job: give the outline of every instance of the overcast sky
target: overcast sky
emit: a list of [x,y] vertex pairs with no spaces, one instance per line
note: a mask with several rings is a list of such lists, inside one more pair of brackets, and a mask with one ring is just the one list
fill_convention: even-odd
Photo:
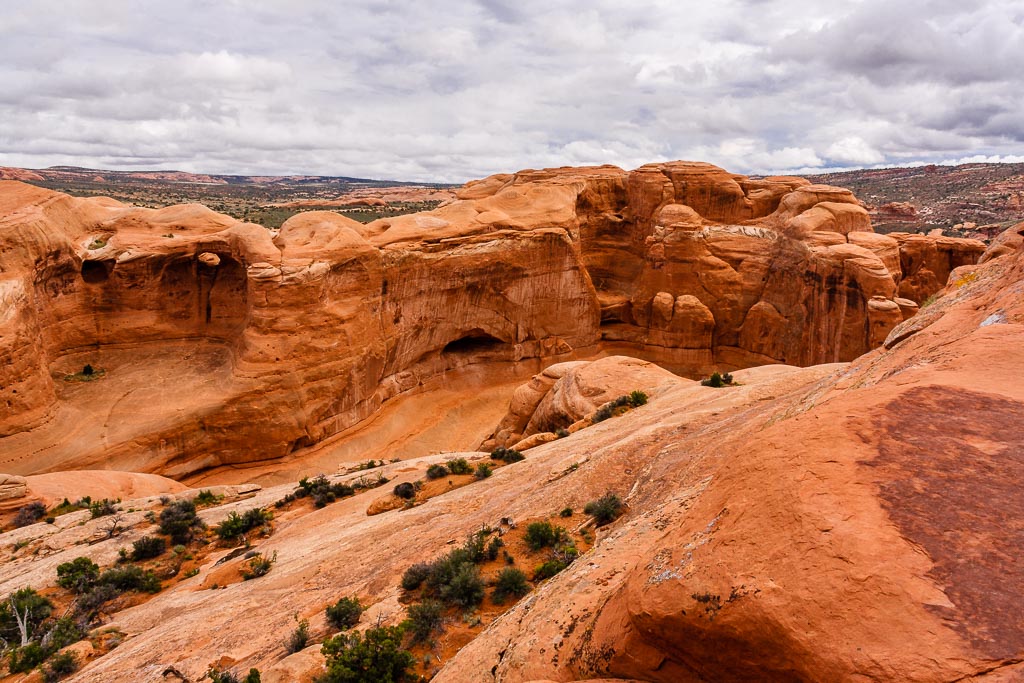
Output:
[[454,182],[520,168],[609,163],[627,168],[670,158],[704,160],[744,173],[979,159],[1024,161],[1024,0],[828,0],[590,0],[365,1],[355,0],[34,0],[4,4],[0,19],[0,165],[39,167],[61,164],[132,170],[158,168],[217,173],[303,173]]

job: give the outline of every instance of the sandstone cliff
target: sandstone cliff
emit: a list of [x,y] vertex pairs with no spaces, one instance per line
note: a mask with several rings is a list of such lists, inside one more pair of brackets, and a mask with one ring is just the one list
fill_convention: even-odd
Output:
[[[112,467],[184,477],[202,470],[284,457],[360,422],[388,400],[467,366],[526,377],[553,362],[585,357],[601,350],[636,355],[688,376],[773,362],[801,365],[850,360],[879,345],[956,267],[977,262],[984,245],[970,240],[889,237],[873,234],[867,214],[850,192],[791,178],[747,179],[706,164],[675,162],[626,171],[613,167],[527,171],[472,182],[458,192],[459,199],[432,212],[377,221],[365,226],[330,213],[302,213],[274,232],[192,205],[146,211],[103,199],[78,199],[14,182],[0,182],[0,359],[2,468],[16,474],[71,467]],[[67,381],[87,364],[105,371],[100,381]]]
[[[1024,634],[1017,607],[1024,599],[1024,575],[1017,551],[1024,541],[1021,492],[1024,488],[1020,417],[1024,412],[1024,252],[1007,237],[1001,255],[957,272],[936,302],[890,332],[885,345],[852,362],[803,368],[775,365],[736,371],[736,385],[718,389],[669,375],[633,358],[610,358],[553,369],[551,387],[534,387],[538,400],[524,394],[515,415],[577,417],[603,398],[632,387],[646,389],[649,403],[526,452],[526,459],[413,507],[367,517],[374,490],[321,508],[294,508],[276,517],[272,536],[255,539],[258,551],[278,554],[273,571],[257,581],[223,582],[233,572],[231,550],[214,548],[198,566],[199,574],[170,584],[150,601],[114,613],[103,627],[123,635],[120,646],[90,661],[73,681],[162,680],[170,667],[194,682],[213,664],[243,672],[256,665],[268,681],[307,680],[321,668],[315,646],[288,657],[281,644],[300,618],[308,618],[315,643],[329,633],[323,609],[343,595],[358,595],[369,607],[359,626],[401,621],[406,611],[398,581],[407,566],[436,557],[483,525],[537,519],[593,529],[594,547],[497,618],[488,616],[457,655],[442,649],[436,681],[783,681],[868,680],[885,681],[1016,680],[1022,673]],[[0,594],[53,581],[55,566],[83,554],[106,566],[115,561],[118,548],[153,530],[144,512],[161,504],[152,499],[131,502],[119,538],[100,536],[104,519],[64,518],[2,534],[14,550],[0,565]],[[596,530],[578,513],[567,521],[558,511],[576,509],[611,489],[629,506],[623,518]],[[272,503],[293,487],[285,486],[233,496],[202,514],[212,525],[231,512]],[[446,455],[385,465],[383,472],[397,483],[423,478],[425,467]],[[439,648],[464,626],[455,616],[438,638]],[[520,553],[516,562],[529,570],[543,555]]]

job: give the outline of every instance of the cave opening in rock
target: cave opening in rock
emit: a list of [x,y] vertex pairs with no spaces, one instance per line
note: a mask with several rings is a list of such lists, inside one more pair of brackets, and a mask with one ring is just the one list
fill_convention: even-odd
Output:
[[82,262],[81,271],[81,276],[86,283],[95,284],[106,282],[109,278],[111,268],[107,262],[101,261],[87,260]]
[[474,329],[463,336],[448,343],[442,351],[442,354],[454,354],[465,355],[481,353],[495,350],[505,345],[505,342],[479,329]]

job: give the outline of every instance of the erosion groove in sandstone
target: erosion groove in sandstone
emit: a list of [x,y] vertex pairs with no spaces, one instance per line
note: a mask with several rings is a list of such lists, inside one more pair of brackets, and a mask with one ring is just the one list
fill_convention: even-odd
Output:
[[[850,192],[789,177],[749,179],[706,164],[674,162],[625,171],[612,167],[525,171],[470,183],[449,203],[433,211],[361,224],[327,212],[301,213],[273,232],[190,204],[148,211],[104,199],[77,199],[11,181],[0,183],[3,317],[0,435],[4,437],[4,468],[14,473],[106,465],[183,477],[208,469],[280,458],[336,434],[376,412],[384,402],[462,367],[516,376],[603,350],[646,358],[685,376],[775,362],[801,366],[852,359],[875,347],[958,267],[976,262],[984,246],[972,240],[872,233],[869,217]],[[73,385],[59,380],[89,362],[107,370],[102,381]]]

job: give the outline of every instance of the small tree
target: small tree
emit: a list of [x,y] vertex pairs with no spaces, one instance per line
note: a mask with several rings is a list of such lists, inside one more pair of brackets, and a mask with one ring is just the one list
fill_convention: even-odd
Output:
[[88,557],[79,557],[71,561],[61,564],[57,568],[57,585],[78,594],[85,593],[96,583],[100,575],[99,566]]
[[383,683],[398,683],[406,680],[415,660],[412,654],[400,647],[404,631],[401,627],[382,627],[369,629],[363,634],[356,632],[350,634],[342,633],[324,642],[322,652],[326,658],[326,673],[319,679],[323,683],[367,683],[371,681]]

